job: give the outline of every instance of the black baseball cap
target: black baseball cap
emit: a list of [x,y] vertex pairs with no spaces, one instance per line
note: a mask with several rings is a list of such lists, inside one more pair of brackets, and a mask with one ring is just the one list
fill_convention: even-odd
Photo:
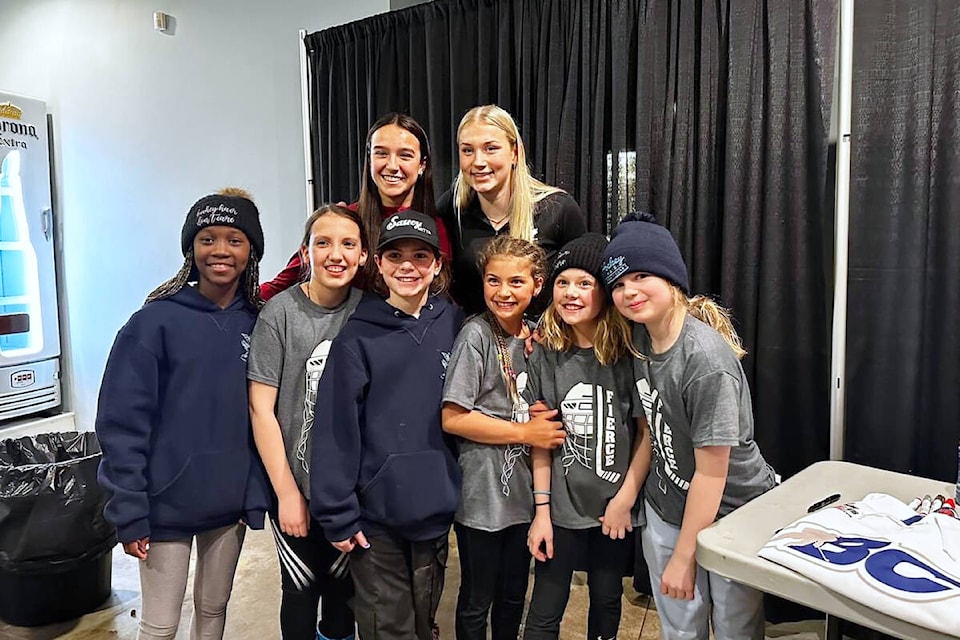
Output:
[[409,209],[391,215],[382,222],[380,238],[377,247],[378,251],[393,242],[403,239],[413,239],[422,241],[439,251],[441,250],[436,222],[433,217],[414,210]]

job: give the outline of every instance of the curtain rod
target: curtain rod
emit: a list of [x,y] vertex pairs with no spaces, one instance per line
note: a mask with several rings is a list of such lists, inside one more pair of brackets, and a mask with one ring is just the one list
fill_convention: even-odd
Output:
[[830,422],[830,459],[842,460],[844,456],[845,432],[845,362],[846,354],[849,215],[851,159],[852,64],[853,54],[854,0],[841,0],[839,26],[838,112],[839,120],[837,143],[837,171],[835,217],[835,263],[832,338]]
[[303,144],[305,167],[305,196],[306,208],[305,217],[309,217],[315,209],[313,182],[312,153],[310,129],[309,84],[309,71],[307,61],[306,45],[304,40],[307,33],[303,28],[298,31],[299,39],[300,77]]

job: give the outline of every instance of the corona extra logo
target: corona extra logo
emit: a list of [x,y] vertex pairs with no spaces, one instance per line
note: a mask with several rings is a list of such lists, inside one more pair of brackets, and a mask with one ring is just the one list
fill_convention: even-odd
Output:
[[9,102],[0,104],[0,118],[3,118],[16,120],[20,120],[22,116],[22,110]]
[[[31,137],[35,139],[39,139],[35,125],[20,122],[24,111],[10,102],[0,104],[0,134],[11,134],[21,136]],[[0,146],[8,146],[18,148],[27,148],[24,142],[11,138],[0,138]]]

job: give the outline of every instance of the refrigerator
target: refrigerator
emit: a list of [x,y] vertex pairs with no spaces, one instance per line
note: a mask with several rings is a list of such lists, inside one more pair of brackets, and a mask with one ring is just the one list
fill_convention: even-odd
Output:
[[51,172],[46,106],[42,100],[0,92],[0,428],[5,420],[55,408],[61,404],[60,366],[60,348],[53,236]]

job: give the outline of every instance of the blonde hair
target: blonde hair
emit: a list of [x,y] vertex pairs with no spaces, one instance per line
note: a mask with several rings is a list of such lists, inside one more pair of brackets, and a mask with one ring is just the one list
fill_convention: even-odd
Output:
[[[501,130],[511,146],[516,152],[516,162],[511,173],[509,186],[510,190],[509,215],[510,233],[512,237],[529,241],[533,241],[533,206],[551,193],[563,192],[561,189],[544,184],[532,176],[527,165],[524,145],[515,121],[507,111],[496,105],[477,106],[468,111],[461,120],[457,130],[457,138],[458,144],[463,129],[472,124],[490,125]],[[474,190],[467,184],[462,171],[458,171],[453,186],[453,199],[456,216],[459,225],[461,211],[466,208],[475,196]]]
[[[610,365],[629,353],[637,357],[643,357],[634,349],[632,341],[631,326],[606,296],[605,291],[601,297],[603,308],[597,317],[598,323],[593,342],[594,355],[602,366]],[[572,326],[564,321],[556,310],[552,303],[543,314],[539,326],[541,344],[552,351],[566,351],[576,346],[576,338]],[[595,286],[602,290],[602,284],[598,281]]]
[[743,347],[742,342],[733,325],[732,317],[728,309],[721,306],[710,297],[703,295],[688,297],[678,286],[671,284],[675,308],[682,307],[688,313],[717,331],[734,352],[738,359],[742,359],[747,353]]
[[222,196],[243,198],[248,200],[254,202],[252,195],[245,189],[241,187],[223,187],[215,193]]
[[526,240],[509,236],[497,236],[485,244],[478,254],[477,263],[480,273],[484,273],[487,265],[494,257],[503,256],[526,260],[530,262],[533,279],[545,279],[547,266],[546,255],[543,249],[534,243]]

